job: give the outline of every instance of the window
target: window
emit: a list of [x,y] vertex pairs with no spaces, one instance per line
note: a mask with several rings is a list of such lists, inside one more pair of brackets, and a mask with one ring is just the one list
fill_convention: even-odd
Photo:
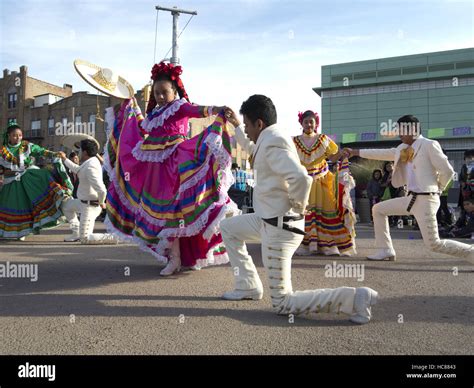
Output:
[[377,73],[378,77],[398,76],[401,75],[401,68],[396,69],[380,70]]
[[331,77],[331,82],[337,82],[344,81],[346,78],[350,80],[352,79],[352,74],[347,74],[349,75],[335,75]]
[[16,108],[17,98],[17,93],[9,93],[8,96],[8,107],[9,109],[13,109]]
[[66,116],[63,116],[60,122],[56,124],[56,129],[55,134],[60,135],[67,135],[68,130],[67,125],[68,127],[68,120]]
[[412,74],[423,73],[427,72],[427,67],[425,66],[416,66],[412,67],[406,67],[402,69],[404,75],[408,74]]
[[53,136],[51,135],[55,135],[55,127],[54,118],[49,118],[48,121],[48,135]]
[[464,61],[462,62],[457,62],[456,65],[456,69],[469,68],[474,68],[474,61]]
[[38,137],[40,136],[41,128],[41,120],[35,120],[31,122],[31,137]]
[[441,64],[429,65],[428,69],[430,72],[441,71],[454,70],[454,63],[449,63],[451,64]]
[[36,130],[41,129],[41,121],[39,120],[35,120],[31,122],[31,128],[32,130]]
[[354,80],[362,79],[375,78],[376,76],[376,72],[374,71],[370,72],[366,72],[354,73]]
[[96,119],[96,115],[94,114],[90,114],[89,117],[89,123],[93,123],[95,126]]
[[81,114],[77,114],[75,117],[75,122],[76,124],[80,124],[82,121],[82,116]]

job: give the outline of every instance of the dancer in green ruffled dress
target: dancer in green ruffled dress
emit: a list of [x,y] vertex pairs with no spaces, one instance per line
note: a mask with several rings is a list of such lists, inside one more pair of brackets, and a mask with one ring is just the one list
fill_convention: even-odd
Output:
[[59,159],[53,161],[57,172],[55,181],[50,170],[35,167],[32,158],[47,157],[57,157],[56,153],[47,150],[39,146],[22,139],[23,137],[21,128],[14,124],[9,126],[3,138],[3,143],[0,153],[0,238],[22,238],[43,228],[53,227],[59,224],[58,220],[62,215],[60,208],[63,197],[71,194],[72,186],[62,163]]

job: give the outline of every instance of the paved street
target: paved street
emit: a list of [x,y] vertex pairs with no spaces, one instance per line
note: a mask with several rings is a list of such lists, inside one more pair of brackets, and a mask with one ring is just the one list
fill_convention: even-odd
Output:
[[[0,331],[2,335],[0,354],[297,354],[474,354],[472,339],[474,335],[474,266],[466,260],[428,253],[416,231],[394,230],[394,242],[398,255],[396,262],[367,262],[363,258],[373,251],[373,230],[368,226],[358,226],[358,258],[325,257],[295,258],[293,262],[293,286],[295,290],[344,286],[369,286],[380,292],[380,302],[373,308],[374,318],[370,324],[363,326],[354,325],[344,316],[306,316],[291,318],[272,314],[268,291],[261,301],[230,302],[219,299],[220,294],[232,287],[233,277],[229,265],[188,272],[167,278],[159,277],[160,267],[152,257],[131,245],[107,246],[85,246],[75,243],[62,243],[68,228],[64,226],[21,241],[0,241],[0,264],[38,264],[38,279],[0,278]],[[326,277],[325,264],[364,264],[364,279]],[[255,260],[265,288],[268,284],[261,261],[258,244],[250,244],[249,248]]]

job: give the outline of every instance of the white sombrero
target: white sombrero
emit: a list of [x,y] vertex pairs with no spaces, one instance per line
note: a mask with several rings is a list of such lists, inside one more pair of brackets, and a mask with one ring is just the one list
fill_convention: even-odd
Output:
[[134,94],[133,87],[126,80],[119,76],[110,69],[100,67],[83,60],[77,59],[74,62],[74,67],[79,74],[85,81],[96,89],[105,94],[123,99],[133,98]]
[[76,152],[79,152],[81,148],[79,143],[83,140],[90,140],[94,141],[97,145],[100,152],[100,143],[93,137],[89,135],[85,134],[73,134],[71,135],[67,135],[62,137],[61,142],[62,145]]

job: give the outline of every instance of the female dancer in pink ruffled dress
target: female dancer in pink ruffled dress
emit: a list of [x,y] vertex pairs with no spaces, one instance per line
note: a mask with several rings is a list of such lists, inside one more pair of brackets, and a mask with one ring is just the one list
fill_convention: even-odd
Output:
[[[222,107],[208,107],[191,104],[180,79],[181,67],[161,62],[152,69],[153,89],[147,109],[147,116],[144,120],[135,100],[126,100],[115,115],[106,151],[105,165],[111,179],[107,199],[107,223],[109,231],[132,241],[167,265],[159,274],[166,276],[177,272],[183,266],[195,269],[209,265],[227,263],[228,259],[219,230],[219,222],[228,215],[238,212],[236,205],[228,198],[227,191],[232,183],[231,164],[231,146]],[[217,114],[215,121],[199,135],[188,139],[188,119],[206,117]],[[112,122],[113,110],[109,107],[108,122]]]

